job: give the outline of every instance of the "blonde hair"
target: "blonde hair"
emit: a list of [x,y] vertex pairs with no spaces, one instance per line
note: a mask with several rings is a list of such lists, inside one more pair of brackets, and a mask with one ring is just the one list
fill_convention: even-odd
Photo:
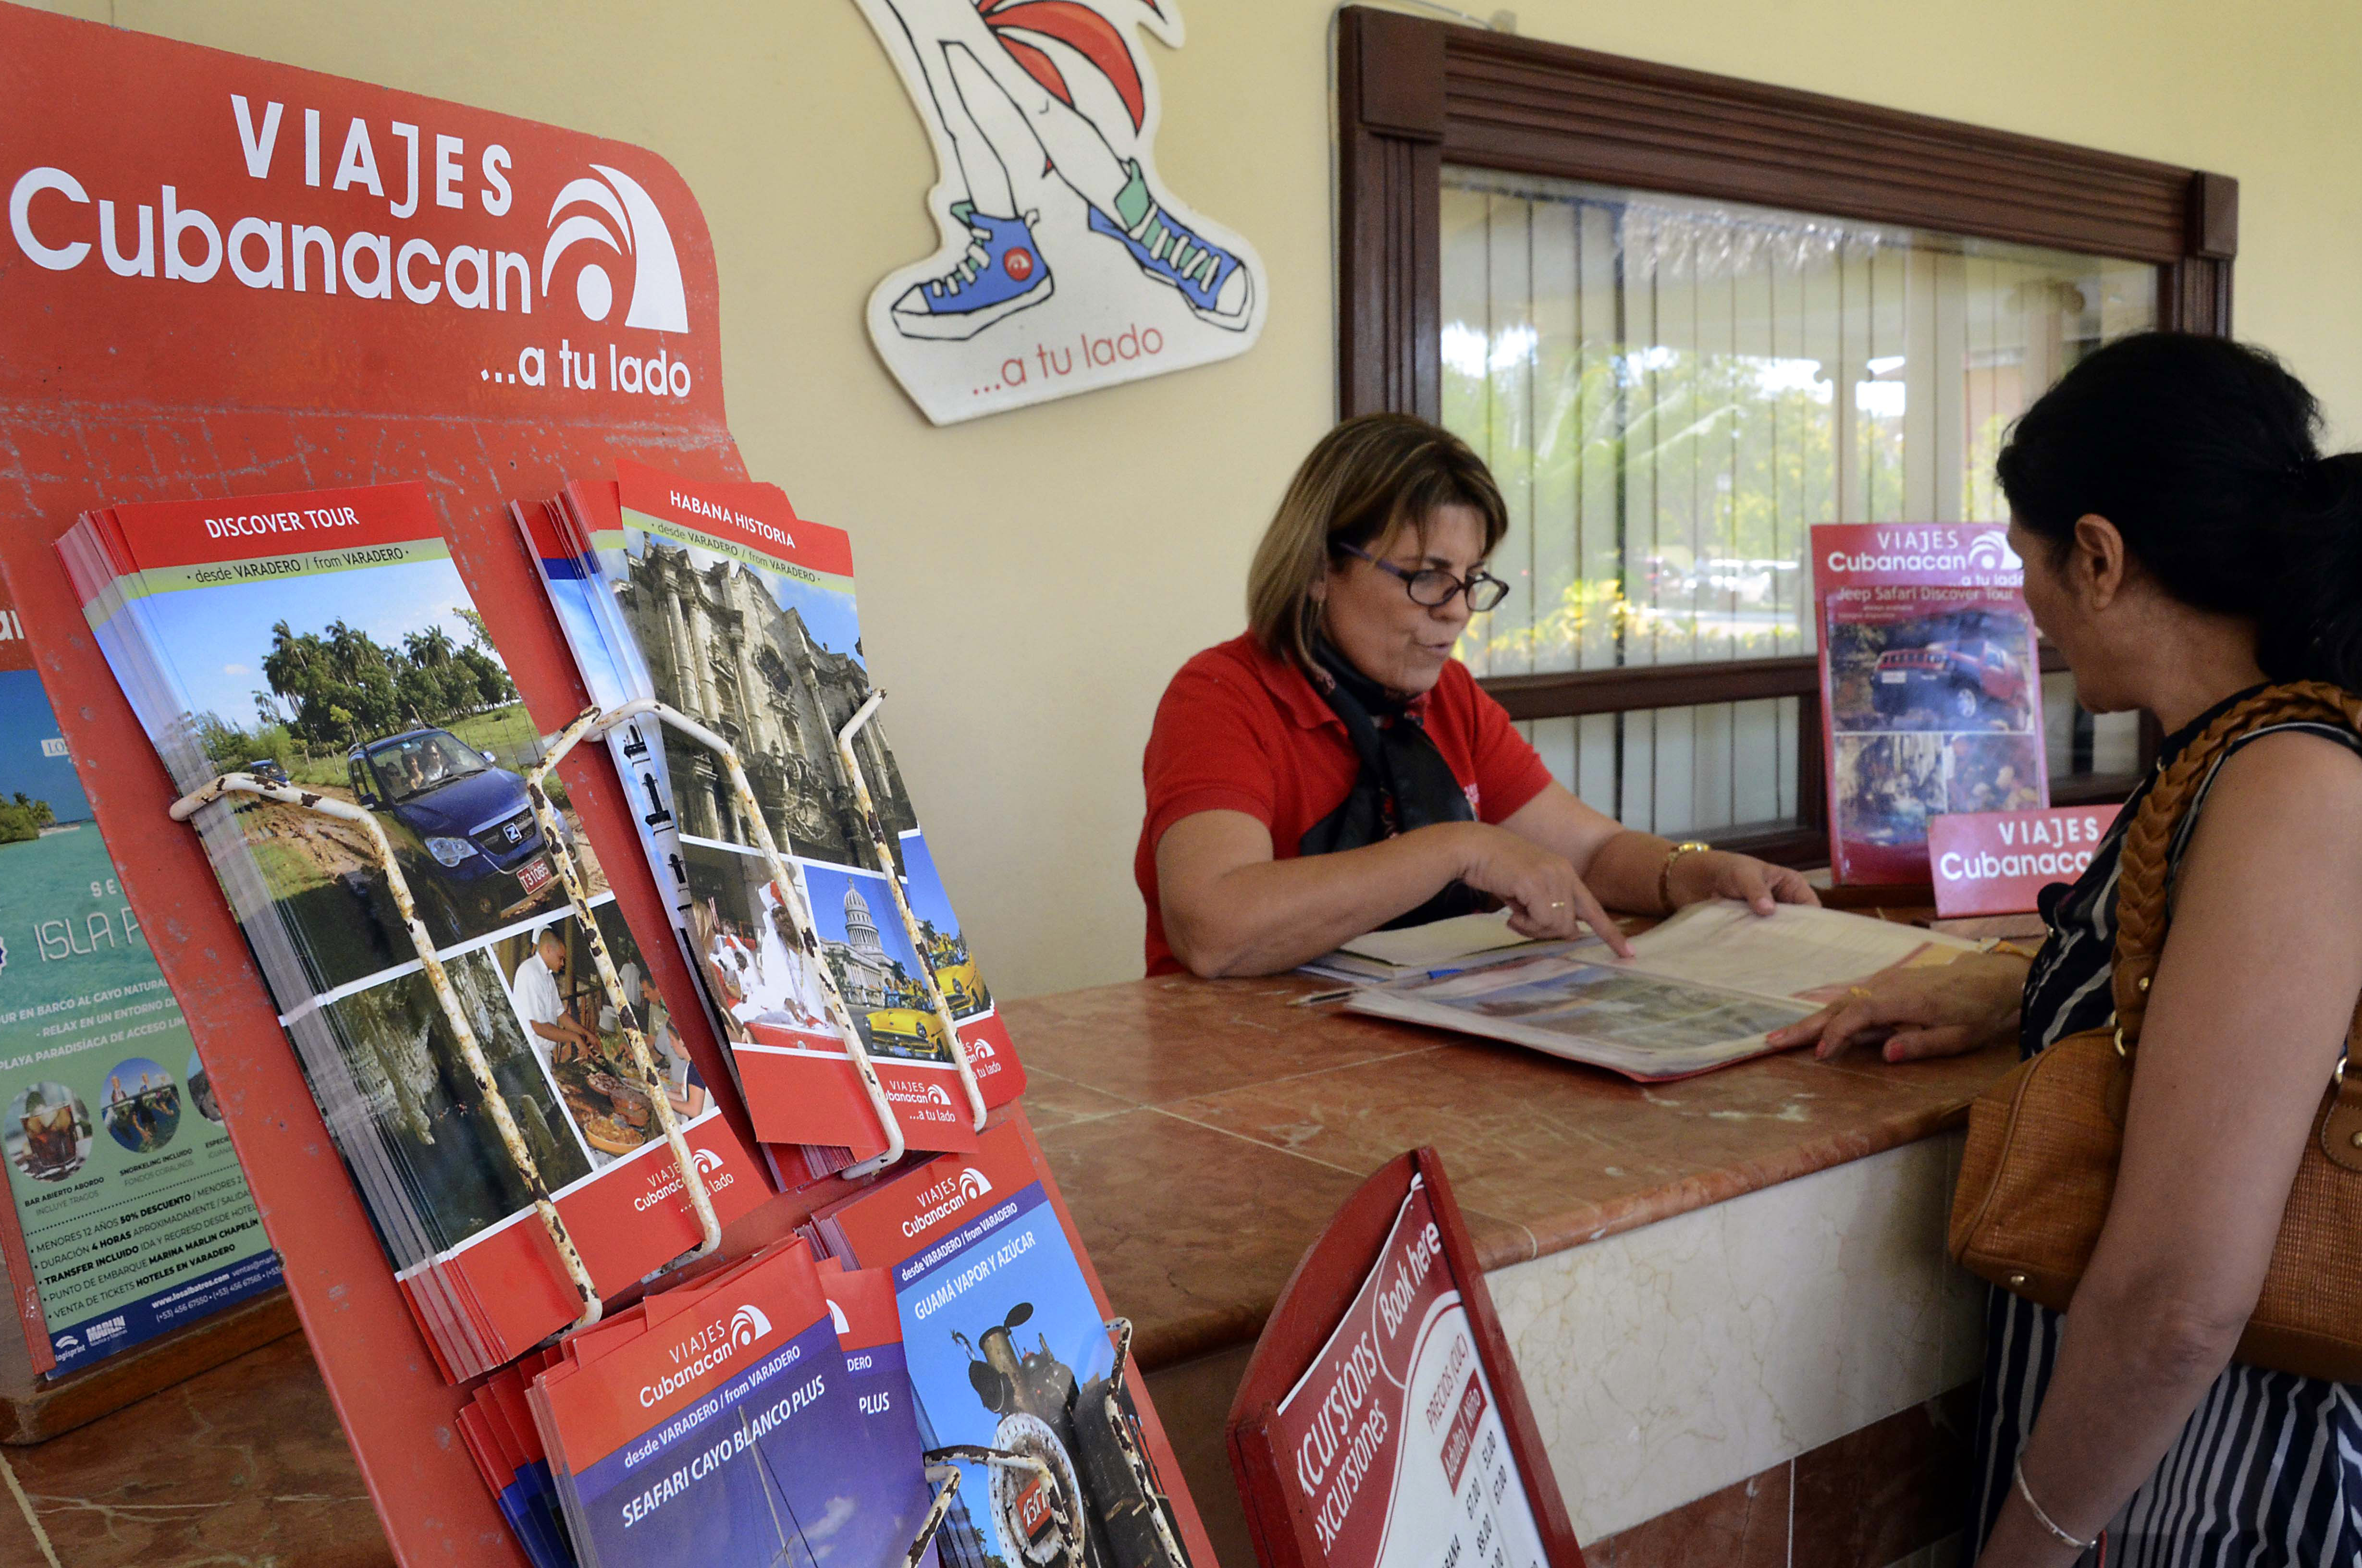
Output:
[[1264,648],[1310,672],[1315,667],[1310,646],[1319,613],[1312,591],[1340,548],[1348,545],[1379,554],[1401,526],[1423,530],[1437,508],[1456,503],[1473,507],[1484,518],[1484,553],[1489,556],[1507,529],[1507,517],[1500,491],[1484,463],[1462,439],[1439,426],[1407,414],[1373,414],[1342,422],[1320,440],[1299,466],[1253,558],[1246,594],[1250,629]]

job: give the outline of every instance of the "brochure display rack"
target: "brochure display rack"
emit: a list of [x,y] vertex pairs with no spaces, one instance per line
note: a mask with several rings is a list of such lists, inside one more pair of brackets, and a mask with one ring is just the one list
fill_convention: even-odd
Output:
[[1260,1561],[1268,1568],[1403,1568],[1451,1562],[1514,1568],[1584,1568],[1584,1560],[1468,1234],[1434,1149],[1418,1148],[1381,1167],[1342,1207],[1284,1286],[1242,1382],[1229,1421],[1229,1446]]

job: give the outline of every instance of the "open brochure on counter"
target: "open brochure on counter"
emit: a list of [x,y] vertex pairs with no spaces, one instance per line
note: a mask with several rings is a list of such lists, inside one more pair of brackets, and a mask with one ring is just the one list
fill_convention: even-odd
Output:
[[1736,902],[1716,901],[1693,906],[1632,940],[1634,958],[1619,961],[1596,939],[1502,958],[1458,972],[1363,988],[1346,1003],[1351,1010],[1516,1043],[1649,1082],[1688,1076],[1769,1052],[1766,1034],[1808,1016],[1870,976],[1896,967],[1947,964],[1978,944],[1958,937],[1836,911],[1787,904],[1762,917]]

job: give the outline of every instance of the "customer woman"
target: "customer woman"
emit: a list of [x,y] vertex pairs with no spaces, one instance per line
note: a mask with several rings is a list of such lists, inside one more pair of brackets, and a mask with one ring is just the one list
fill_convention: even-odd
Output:
[[1512,928],[1532,937],[1570,937],[1587,925],[1626,951],[1607,909],[1655,913],[1712,897],[1740,899],[1767,914],[1777,901],[1814,901],[1801,876],[1747,857],[1623,829],[1566,791],[1451,652],[1472,613],[1492,608],[1509,589],[1484,568],[1507,529],[1506,507],[1485,465],[1454,436],[1409,415],[1378,414],[1350,420],[1322,438],[1298,469],[1253,560],[1248,591],[1249,631],[1189,659],[1164,694],[1142,764],[1148,807],[1134,868],[1147,907],[1147,972],[1252,976],[1286,970],[1372,931],[1507,905]]
[[[1989,1306],[1971,1544],[1984,1568],[2072,1563],[2104,1529],[2107,1568],[2194,1568],[2222,1564],[2362,1564],[2362,1390],[2229,1363],[2258,1297],[2291,1184],[2362,984],[2362,738],[2342,726],[2298,723],[2263,730],[2222,762],[2186,815],[2169,859],[2172,924],[2151,991],[2125,1125],[2118,1184],[2089,1268],[2064,1316],[1996,1290]],[[2362,455],[2320,456],[2315,400],[2268,354],[2220,340],[2154,334],[2120,341],[2084,359],[2023,415],[1998,459],[2030,610],[2074,670],[2084,706],[2155,714],[2168,760],[2231,703],[2265,682],[2309,679],[2362,687]],[[1828,1057],[1857,1042],[1881,1043],[1887,1061],[1956,1053],[2014,1032],[2025,1055],[2108,1020],[2119,842],[2140,803],[2137,792],[2079,881],[2044,892],[2048,937],[2032,965],[2000,955],[1897,977],[1791,1032]]]

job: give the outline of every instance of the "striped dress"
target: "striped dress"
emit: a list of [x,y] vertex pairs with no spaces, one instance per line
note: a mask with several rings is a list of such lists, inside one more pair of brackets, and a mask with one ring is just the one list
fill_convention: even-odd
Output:
[[[2234,1364],[2216,1379],[2158,1466],[2111,1523],[2101,1546],[2082,1557],[2087,1568],[2253,1568],[2281,1564],[2362,1566],[2362,1385],[2336,1384]],[[2031,1056],[2060,1038],[2103,1023],[2113,1012],[2110,987],[2120,843],[2148,785],[2143,784],[2076,884],[2046,889],[2041,906],[2050,934],[2029,974],[2021,1029],[2021,1054]],[[2054,1363],[2064,1317],[1996,1288],[1989,1292],[1984,1378],[1980,1399],[1970,1562],[2011,1491],[2013,1463],[2035,1422]],[[2213,778],[2208,777],[2169,848],[2169,867],[2178,865]],[[2165,743],[2161,762],[2173,755],[2236,697],[2198,718]],[[2301,723],[2271,727],[2323,734],[2362,753],[2362,737],[2342,728]]]

